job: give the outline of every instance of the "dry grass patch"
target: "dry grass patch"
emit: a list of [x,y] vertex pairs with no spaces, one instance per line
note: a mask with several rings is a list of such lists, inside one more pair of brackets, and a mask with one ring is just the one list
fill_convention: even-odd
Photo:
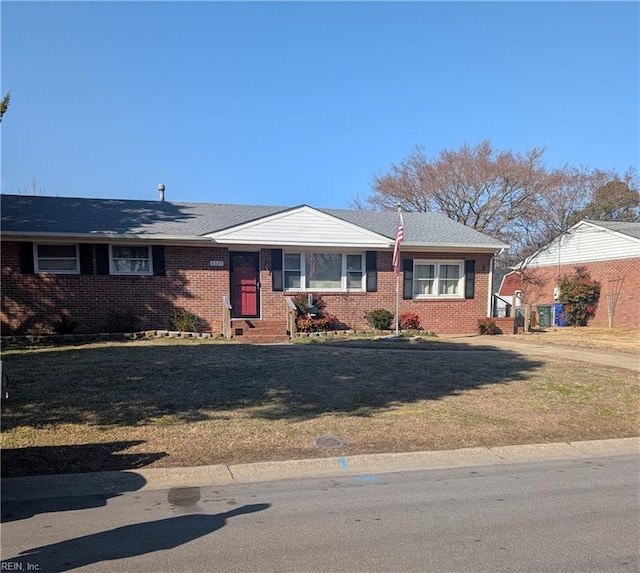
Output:
[[315,445],[318,436],[337,436],[346,443],[340,454],[410,451],[633,436],[639,434],[640,392],[634,372],[543,358],[532,359],[504,350],[437,341],[413,342],[360,341],[325,344],[270,346],[223,345],[191,341],[163,340],[92,344],[65,347],[13,350],[3,353],[12,373],[12,395],[3,412],[3,475],[178,466],[263,461],[335,455]]
[[524,336],[518,336],[518,340],[522,340],[530,342],[558,344],[583,348],[638,354],[640,347],[640,328],[605,328],[588,326],[590,327],[572,327],[552,328],[534,332]]

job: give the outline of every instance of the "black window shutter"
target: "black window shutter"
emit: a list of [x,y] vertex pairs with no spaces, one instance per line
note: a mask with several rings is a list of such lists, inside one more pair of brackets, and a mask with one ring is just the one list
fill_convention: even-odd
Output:
[[403,299],[413,299],[413,259],[403,259],[402,263],[403,267]]
[[166,276],[165,259],[165,249],[164,245],[153,245],[152,248],[153,274],[156,276]]
[[33,243],[29,242],[19,242],[20,268],[21,274],[34,274],[34,252]]
[[271,260],[272,282],[272,292],[280,292],[284,290],[283,283],[283,253],[282,249],[271,249]]
[[475,260],[465,260],[465,299],[473,299],[475,296]]
[[377,292],[377,251],[366,251],[366,292]]
[[79,244],[80,270],[81,274],[86,275],[92,275],[94,271],[93,270],[93,248],[91,244]]
[[105,244],[95,244],[96,266],[96,271],[98,275],[110,275],[109,262],[109,245]]

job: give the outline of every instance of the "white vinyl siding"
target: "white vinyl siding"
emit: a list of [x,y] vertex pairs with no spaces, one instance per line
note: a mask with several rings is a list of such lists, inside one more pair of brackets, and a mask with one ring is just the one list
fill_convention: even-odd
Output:
[[310,207],[305,206],[293,210],[262,218],[262,219],[209,235],[218,243],[240,245],[260,245],[269,244],[288,245],[293,249],[297,248],[338,249],[345,244],[360,249],[385,249],[391,245],[390,239],[368,230]]
[[414,298],[464,298],[464,262],[448,260],[444,261],[422,260],[414,260],[413,287]]
[[525,268],[576,264],[601,261],[640,257],[640,240],[588,223],[583,223],[557,238],[546,247],[540,250],[524,263]]
[[147,246],[117,245],[112,245],[110,249],[110,272],[114,275],[148,275],[152,274],[151,247]]
[[71,274],[76,274],[80,273],[78,245],[74,244],[36,244],[34,247],[35,272],[40,273]]
[[331,291],[364,290],[364,253],[355,254],[308,252],[306,253],[284,253],[284,286],[285,290]]

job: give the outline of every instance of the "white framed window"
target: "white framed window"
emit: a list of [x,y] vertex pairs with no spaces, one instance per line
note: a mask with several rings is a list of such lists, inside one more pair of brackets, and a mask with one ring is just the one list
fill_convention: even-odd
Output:
[[111,245],[110,250],[110,270],[112,275],[152,275],[152,269],[151,246]]
[[298,290],[302,288],[302,257],[300,253],[284,253],[284,286],[285,290]]
[[347,290],[363,290],[364,266],[362,254],[346,254],[346,286]]
[[435,260],[414,260],[413,285],[414,298],[464,298],[464,261],[446,260],[441,261]]
[[360,253],[303,252],[305,253],[284,253],[284,290],[312,290],[333,291],[364,290],[365,271],[364,254]]
[[73,274],[79,274],[80,270],[79,261],[79,249],[77,244],[34,244],[34,252],[35,272],[40,273]]

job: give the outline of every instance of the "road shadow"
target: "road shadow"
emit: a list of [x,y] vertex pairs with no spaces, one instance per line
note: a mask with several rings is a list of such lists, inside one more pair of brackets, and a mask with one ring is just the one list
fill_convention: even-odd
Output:
[[[164,457],[166,453],[120,454],[119,451],[145,443],[144,441],[125,441],[97,444],[6,449],[2,453],[2,490],[1,519],[2,523],[26,519],[38,514],[102,507],[112,498],[141,489],[146,483],[145,478],[133,471]],[[57,497],[47,497],[52,492],[45,490],[55,483]],[[98,472],[102,473],[83,473],[73,474],[72,472]],[[50,476],[64,473],[64,476]],[[40,476],[48,476],[43,480]]]
[[225,526],[227,519],[236,516],[262,511],[269,508],[270,504],[263,503],[242,506],[226,512],[211,515],[201,514],[193,514],[167,518],[149,522],[129,525],[24,551],[17,556],[3,560],[0,564],[0,570],[18,570],[22,571],[35,570],[58,573],[102,562],[128,558],[171,549],[212,533]]

